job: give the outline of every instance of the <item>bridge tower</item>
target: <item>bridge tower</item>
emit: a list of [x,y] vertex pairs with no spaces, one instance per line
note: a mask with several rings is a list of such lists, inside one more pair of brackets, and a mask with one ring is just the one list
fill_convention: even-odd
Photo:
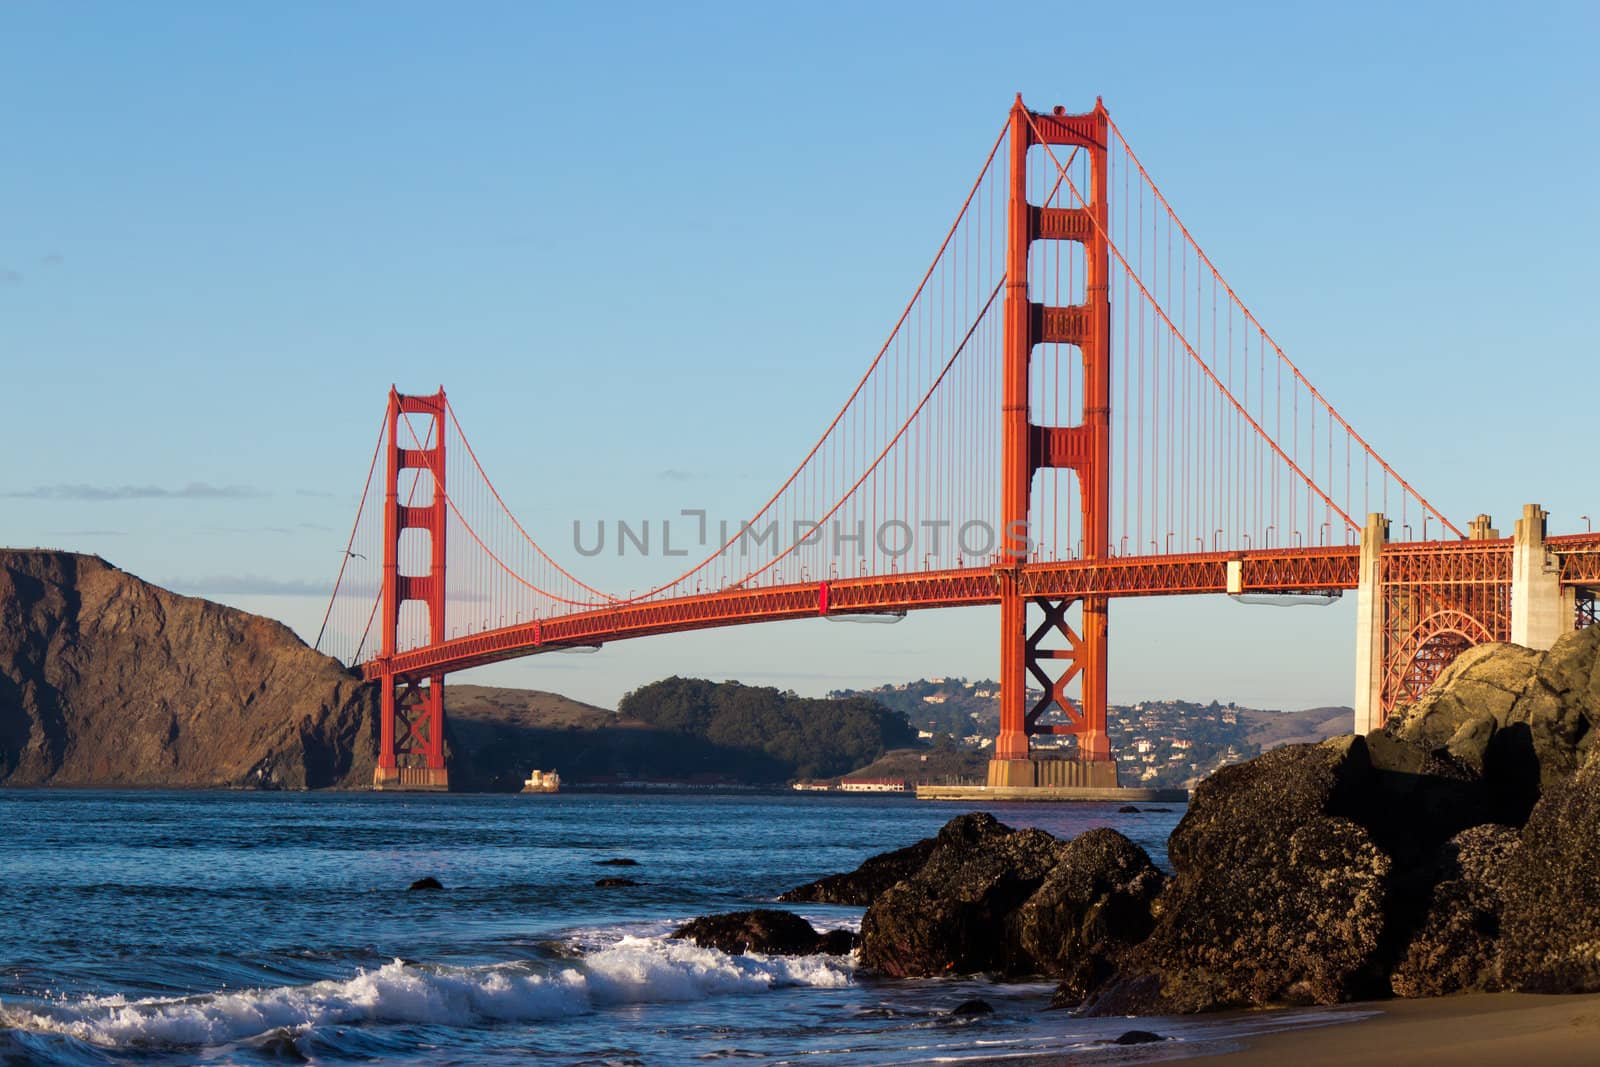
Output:
[[[1105,596],[1083,597],[1077,629],[1066,618],[1075,601],[1032,597],[1022,581],[1034,474],[1044,468],[1067,468],[1075,471],[1080,489],[1084,559],[1101,559],[1109,553],[1110,485],[1111,318],[1109,297],[1108,116],[1101,100],[1088,114],[1028,113],[1019,94],[1010,113],[1008,235],[1002,385],[1002,518],[1006,559],[997,569],[1001,587],[1000,726],[987,779],[991,786],[1075,785],[1114,786],[1117,780],[1106,731],[1108,616]],[[1030,415],[1030,363],[1038,344],[1067,344],[1079,348],[1084,368],[1084,405],[1080,423],[1067,426],[1035,426]],[[1072,146],[1088,153],[1090,176],[1086,207],[1068,208],[1029,204],[1027,196],[1028,149],[1039,144]],[[1034,241],[1071,241],[1085,246],[1085,302],[1056,308],[1031,301],[1029,291],[1029,252]],[[1077,734],[1080,760],[1077,764],[1035,764],[1030,757],[1030,734]],[[1030,708],[1025,705],[1029,677],[1041,686],[1045,695]],[[1068,724],[1044,724],[1038,720],[1053,708],[1065,713]],[[1042,609],[1042,622],[1030,629],[1029,604]],[[1066,692],[1075,679],[1081,688],[1076,705]]]
[[[378,765],[374,773],[374,788],[447,789],[448,777],[444,749],[444,673],[422,676],[396,675],[389,666],[399,649],[402,605],[415,600],[425,604],[428,645],[445,639],[446,488],[444,431],[447,412],[443,387],[434,395],[404,395],[391,388],[388,401],[381,608],[380,744]],[[421,530],[428,536],[427,572],[408,575],[401,572],[401,539],[407,530]],[[427,416],[430,428],[415,439],[410,421],[403,443],[400,430],[404,415]],[[401,479],[406,471],[417,472],[402,502]]]

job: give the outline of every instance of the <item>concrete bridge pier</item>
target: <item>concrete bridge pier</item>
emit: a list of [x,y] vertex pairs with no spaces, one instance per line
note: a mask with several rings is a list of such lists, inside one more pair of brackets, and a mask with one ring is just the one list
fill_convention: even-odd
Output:
[[1369,514],[1361,535],[1357,608],[1355,666],[1354,732],[1362,736],[1383,725],[1382,686],[1384,667],[1384,605],[1381,590],[1381,559],[1383,547],[1389,540],[1390,524],[1383,514],[1374,512]]
[[[1546,544],[1548,514],[1538,504],[1526,504],[1512,534],[1509,598],[1509,639],[1513,643],[1537,650],[1546,650],[1575,625],[1577,590],[1561,586],[1559,558]],[[1383,687],[1391,650],[1385,647],[1385,632],[1392,620],[1386,618],[1385,611],[1407,611],[1383,595],[1383,557],[1391,526],[1383,514],[1371,513],[1362,532],[1359,568],[1355,661],[1354,730],[1360,735],[1379,728],[1384,724]],[[1470,541],[1497,541],[1501,538],[1488,515],[1479,515],[1469,526]]]
[[1561,635],[1572,629],[1576,611],[1576,589],[1562,589],[1560,581],[1560,562],[1546,545],[1548,515],[1538,504],[1527,504],[1515,524],[1513,538],[1511,609],[1511,642],[1537,650],[1548,650]]

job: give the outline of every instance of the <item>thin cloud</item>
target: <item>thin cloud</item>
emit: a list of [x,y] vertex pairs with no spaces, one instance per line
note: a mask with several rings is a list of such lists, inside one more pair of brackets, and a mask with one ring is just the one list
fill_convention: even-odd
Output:
[[338,498],[341,494],[337,494],[329,491],[299,488],[294,491],[296,496],[313,498],[328,499]]
[[162,584],[179,593],[202,596],[231,595],[270,595],[327,597],[332,589],[329,582],[298,579],[283,579],[254,575],[218,575],[192,578],[174,578]]
[[24,276],[19,272],[8,268],[0,267],[0,285],[17,285],[22,283]]
[[657,473],[656,477],[661,480],[677,482],[683,482],[694,480],[700,476],[692,472],[675,468],[668,468]]
[[0,495],[8,498],[86,502],[110,502],[134,500],[214,500],[255,498],[265,495],[252,487],[233,485],[214,485],[202,482],[192,482],[180,487],[146,486],[101,486],[85,484],[57,484],[36,486],[30,489],[9,491]]
[[51,253],[42,257],[39,261],[40,265],[48,268],[59,267],[65,263],[65,257],[58,253]]
[[244,527],[226,526],[211,526],[200,528],[200,532],[219,535],[247,535],[264,533],[285,536],[289,535],[293,532],[290,528],[277,526]]
[[[327,599],[333,591],[333,578],[322,581],[243,574],[171,578],[159,584],[181,594],[209,597],[224,596],[301,596]],[[368,604],[379,595],[379,586],[370,580],[346,575],[339,588],[339,596]],[[449,597],[452,603],[487,603],[489,598],[486,592],[468,590],[452,590]],[[504,620],[507,625],[524,620],[519,617]]]

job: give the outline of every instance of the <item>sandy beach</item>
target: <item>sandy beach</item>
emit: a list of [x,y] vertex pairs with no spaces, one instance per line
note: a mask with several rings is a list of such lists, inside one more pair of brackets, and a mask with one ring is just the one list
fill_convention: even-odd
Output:
[[1447,1063],[1457,1067],[1518,1064],[1558,1067],[1600,1064],[1600,994],[1569,996],[1537,996],[1507,993],[1422,1000],[1401,1000],[1351,1005],[1334,1011],[1359,1017],[1348,1023],[1279,1032],[1249,1040],[1242,1050],[1199,1056],[1196,1061],[1224,1062],[1230,1065],[1387,1065]]

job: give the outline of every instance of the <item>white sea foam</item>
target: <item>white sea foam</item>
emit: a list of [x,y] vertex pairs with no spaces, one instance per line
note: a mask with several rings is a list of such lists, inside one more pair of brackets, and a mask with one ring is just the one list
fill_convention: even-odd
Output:
[[719,995],[752,993],[785,986],[839,987],[851,983],[852,965],[842,957],[731,956],[684,942],[653,938],[627,937],[583,959],[539,970],[523,963],[461,968],[409,965],[398,960],[346,980],[178,998],[89,998],[65,1004],[23,1007],[0,1006],[0,1027],[65,1034],[100,1046],[202,1046],[244,1040],[276,1029],[377,1022],[457,1025],[497,1021],[536,1021],[589,1013],[612,1005],[691,1001]]

